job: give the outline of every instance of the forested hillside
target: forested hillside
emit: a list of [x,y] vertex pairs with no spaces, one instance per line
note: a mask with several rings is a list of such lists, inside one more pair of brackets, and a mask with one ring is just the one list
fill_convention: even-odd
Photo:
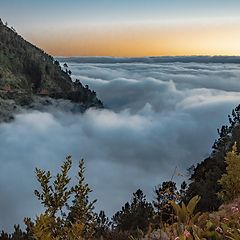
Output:
[[212,211],[217,209],[222,204],[222,200],[218,197],[217,193],[222,189],[218,183],[218,182],[223,174],[226,172],[226,168],[225,157],[228,151],[230,151],[235,141],[237,145],[237,149],[239,149],[240,143],[240,105],[233,110],[232,109],[232,114],[228,116],[229,120],[229,125],[223,126],[219,129],[217,129],[219,137],[214,143],[212,147],[213,149],[211,155],[203,161],[197,165],[192,174],[190,180],[190,184],[188,190],[188,200],[192,197],[196,195],[200,195],[201,199],[197,208],[202,211]]
[[101,107],[102,103],[96,98],[96,93],[88,89],[88,86],[84,87],[79,81],[73,83],[71,79],[71,72],[66,65],[63,71],[58,62],[54,58],[35,46],[23,39],[15,30],[15,29],[6,25],[0,20],[0,97],[5,98],[17,99],[19,95],[24,95],[30,97],[31,94],[36,94],[40,96],[48,96],[54,98],[61,98],[68,99],[74,102],[83,103],[89,106],[94,106]]

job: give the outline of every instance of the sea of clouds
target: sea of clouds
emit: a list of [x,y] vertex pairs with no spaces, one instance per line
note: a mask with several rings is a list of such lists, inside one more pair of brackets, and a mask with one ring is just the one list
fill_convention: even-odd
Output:
[[171,180],[175,167],[184,176],[174,176],[174,180],[180,183],[187,178],[186,169],[207,157],[211,151],[211,147],[217,135],[216,129],[227,122],[227,116],[236,105],[240,104],[240,63],[231,63],[227,60],[205,62],[195,59],[188,58],[160,61],[146,61],[146,58],[135,60],[127,59],[119,61],[113,58],[62,58],[61,63],[66,62],[71,70],[73,80],[78,79],[95,91],[106,107],[105,109],[89,109],[83,114],[72,114],[68,112],[45,112],[35,111],[17,115],[13,122],[0,124],[0,159],[1,163],[0,174],[0,228],[11,230],[14,223],[21,223],[24,216],[34,216],[41,211],[40,204],[35,198],[33,192],[34,188],[38,188],[38,184],[34,176],[34,168],[38,167],[51,170],[55,173],[59,170],[59,166],[67,155],[73,155],[74,165],[71,175],[76,175],[78,159],[84,158],[86,167],[86,179],[93,190],[91,197],[99,199],[96,205],[97,212],[103,208],[110,216],[115,212],[120,209],[123,204],[130,199],[133,192],[140,188],[146,193],[150,201],[153,197],[153,188],[165,180]]

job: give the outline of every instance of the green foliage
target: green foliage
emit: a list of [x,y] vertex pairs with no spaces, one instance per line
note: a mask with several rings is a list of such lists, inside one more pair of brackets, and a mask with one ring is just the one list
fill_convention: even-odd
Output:
[[67,187],[70,181],[70,177],[68,177],[68,173],[70,169],[72,164],[71,157],[69,156],[61,167],[61,172],[57,174],[56,178],[51,186],[50,181],[52,178],[50,171],[47,172],[39,169],[36,169],[36,173],[37,179],[41,186],[42,192],[37,191],[36,189],[34,193],[44,206],[46,208],[45,213],[51,215],[49,216],[54,216],[66,206],[67,202],[70,197],[72,193],[72,189],[68,189]]
[[[196,224],[200,215],[200,213],[195,213],[195,211],[196,207],[200,200],[200,196],[195,196],[195,197],[191,199],[187,205],[186,205],[182,202],[181,204],[177,204],[174,200],[171,203],[176,215],[177,222],[170,224],[165,224],[161,226],[159,230],[157,230],[157,237],[154,239],[184,239],[182,240],[189,239],[198,239],[196,232]],[[152,239],[153,233],[152,233],[148,235],[148,239]],[[191,237],[194,236],[194,238]]]
[[109,219],[106,215],[104,211],[99,211],[101,212],[97,215],[96,224],[96,232],[94,237],[98,239],[100,238],[107,239],[105,238],[109,237],[111,224],[112,224]]
[[176,204],[176,202],[174,201],[171,202],[172,205],[176,214],[178,223],[181,224],[194,224],[198,216],[198,214],[194,215],[194,212],[199,201],[200,201],[200,197],[199,196],[195,196],[195,197],[191,199],[187,205],[187,207],[182,201],[181,205]]
[[25,232],[21,230],[19,225],[14,225],[14,233],[10,234],[5,233],[7,232],[2,231],[0,235],[0,240],[33,240],[33,238],[29,232],[28,230],[29,230],[28,228],[26,232]]
[[219,183],[223,189],[219,192],[219,196],[225,201],[230,201],[236,198],[240,195],[240,156],[237,151],[237,146],[236,141],[232,148],[232,151],[228,152],[225,159],[227,165],[226,169],[226,173],[222,175],[221,180],[220,178]]
[[159,224],[160,223],[172,223],[174,220],[174,213],[173,208],[171,203],[172,201],[176,202],[180,202],[182,198],[180,192],[177,190],[176,183],[175,183],[171,181],[167,181],[169,182],[164,182],[160,185],[157,188],[156,186],[154,191],[155,195],[155,199],[153,202],[153,204],[157,212],[157,216],[155,217],[155,221],[158,226]]
[[146,197],[140,189],[133,193],[133,197],[131,202],[129,203],[127,202],[123,208],[122,206],[122,210],[117,212],[112,218],[113,222],[114,228],[120,231],[124,231],[135,232],[138,230],[142,230],[145,234],[148,230],[154,214],[154,212],[152,204],[146,201]]
[[[77,239],[81,240],[86,239],[91,239],[95,232],[96,220],[96,216],[93,211],[95,201],[91,202],[89,200],[89,194],[91,190],[85,182],[84,173],[84,163],[82,159],[79,163],[78,182],[74,187],[68,187],[71,179],[68,175],[70,168],[71,170],[72,162],[70,155],[61,167],[61,170],[51,182],[52,176],[50,172],[37,169],[36,170],[37,179],[41,187],[41,191],[35,190],[35,194],[45,208],[45,212],[36,218],[37,219],[33,222],[28,218],[25,219],[25,223],[36,240],[56,240],[65,239],[72,240]],[[70,202],[71,198],[73,199],[71,205]]]
[[170,237],[168,238],[170,239],[174,239],[175,237],[179,237],[179,239],[186,239],[190,238],[192,232],[193,237],[195,235],[194,239],[198,239],[196,234],[195,233],[195,224],[199,217],[200,213],[194,214],[195,210],[200,198],[199,196],[195,196],[195,197],[191,199],[187,205],[185,205],[182,201],[181,205],[176,203],[177,202],[173,201],[171,203],[176,214],[177,222],[172,224],[173,225],[165,225],[165,234]]
[[84,223],[76,222],[70,225],[67,225],[60,221],[59,219],[45,213],[36,218],[36,220],[34,224],[28,219],[25,220],[25,222],[29,227],[34,237],[34,239],[39,240],[59,240],[63,239],[74,240],[82,240],[86,239],[83,235],[84,227]]
[[85,183],[84,171],[85,171],[83,158],[79,163],[78,182],[71,190],[71,191],[74,195],[73,205],[69,207],[69,213],[67,219],[70,223],[75,223],[77,222],[84,223],[84,235],[90,238],[94,235],[95,231],[96,222],[97,218],[96,214],[93,213],[94,207],[96,200],[92,202],[89,201],[89,195],[92,191],[87,183]]
[[173,202],[174,208],[178,217],[178,222],[170,225],[166,225],[162,228],[154,231],[143,238],[145,240],[186,240],[225,240],[227,239],[236,240],[240,239],[240,220],[239,222],[240,214],[240,198],[236,199],[230,204],[221,206],[219,211],[211,213],[207,212],[194,214],[196,207],[199,201],[199,197],[195,196],[185,207],[183,204],[179,205]]

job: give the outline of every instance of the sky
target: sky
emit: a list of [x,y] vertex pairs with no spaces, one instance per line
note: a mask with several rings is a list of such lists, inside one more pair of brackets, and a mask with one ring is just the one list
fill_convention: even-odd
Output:
[[119,1],[109,0],[44,0],[40,1],[30,0],[0,0],[0,17],[27,39],[51,54],[56,56],[149,56],[184,55],[240,55],[240,49],[238,45],[240,41],[240,19],[239,15],[240,1],[236,0],[167,0],[123,0]]

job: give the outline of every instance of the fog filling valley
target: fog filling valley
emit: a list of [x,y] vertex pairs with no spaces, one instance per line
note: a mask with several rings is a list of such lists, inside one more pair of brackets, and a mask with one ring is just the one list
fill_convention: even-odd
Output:
[[79,159],[84,158],[86,169],[86,179],[93,191],[91,199],[97,198],[96,211],[103,209],[110,216],[120,209],[125,202],[130,200],[133,192],[140,187],[151,201],[154,187],[163,181],[170,180],[176,167],[182,176],[175,176],[174,180],[179,183],[188,178],[186,169],[202,160],[209,155],[214,141],[217,137],[217,129],[228,122],[228,115],[240,102],[240,63],[205,63],[188,61],[176,62],[172,61],[160,62],[139,61],[128,59],[117,60],[109,58],[70,58],[61,60],[62,64],[66,62],[72,72],[73,80],[78,79],[96,92],[98,97],[102,100],[106,108],[101,110],[95,109],[89,109],[83,114],[73,114],[61,112],[39,112],[35,111],[17,115],[13,122],[0,124],[0,150],[1,154],[0,183],[0,229],[12,230],[13,224],[23,222],[23,218],[27,216],[33,217],[41,211],[41,204],[35,197],[33,191],[39,187],[34,174],[35,167],[39,167],[56,173],[67,155],[73,155],[74,167],[71,172],[74,180],[77,173],[77,164]]

